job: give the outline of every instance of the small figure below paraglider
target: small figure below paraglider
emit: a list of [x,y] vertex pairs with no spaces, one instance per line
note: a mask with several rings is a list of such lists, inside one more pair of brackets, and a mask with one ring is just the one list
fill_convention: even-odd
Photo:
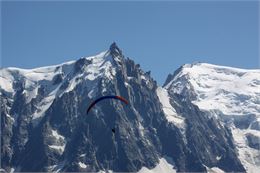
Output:
[[[88,108],[86,113],[89,114],[90,111],[95,104],[105,99],[116,99],[121,101],[125,103],[126,104],[128,104],[128,101],[124,98],[120,96],[116,95],[106,95],[108,96],[104,96],[100,97],[91,103]],[[115,139],[115,127],[114,127],[110,130],[112,130],[113,138],[114,141]]]
[[115,133],[115,128],[112,128],[112,132]]

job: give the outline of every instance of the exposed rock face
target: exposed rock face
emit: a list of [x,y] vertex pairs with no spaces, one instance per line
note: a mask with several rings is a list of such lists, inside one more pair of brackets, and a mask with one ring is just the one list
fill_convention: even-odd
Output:
[[[232,171],[241,172],[246,171],[238,158],[230,129],[216,118],[208,115],[208,112],[203,111],[191,101],[197,94],[191,95],[188,91],[184,94],[174,92],[169,88],[165,88],[163,92],[168,95],[168,105],[180,120],[179,125],[175,119],[169,121],[165,106],[158,94],[158,85],[151,77],[149,72],[143,72],[140,67],[128,58],[124,57],[121,51],[114,42],[109,50],[92,57],[82,58],[77,61],[65,63],[60,65],[27,70],[12,68],[1,69],[1,97],[1,168],[7,171],[13,170],[18,171],[58,171],[67,172],[112,170],[118,172],[135,172],[144,167],[151,169],[157,166],[161,158],[170,158],[172,167],[176,171],[202,172],[214,167],[230,172]],[[105,95],[120,95],[129,101],[128,105],[120,101],[111,99],[105,100],[95,105],[87,115],[86,111],[89,105],[94,99]],[[253,136],[249,136],[252,146],[258,147]],[[166,84],[172,81],[173,75],[167,79]],[[115,134],[110,130],[115,128]]]
[[[260,136],[259,126],[260,122],[260,101],[259,103],[260,95],[260,85],[259,81],[260,77],[260,70],[247,70],[221,66],[219,66],[203,63],[198,63],[185,65],[178,69],[173,75],[169,75],[167,81],[164,85],[164,88],[172,95],[179,95],[180,98],[188,100],[198,107],[206,116],[219,122],[219,124],[229,130],[229,136],[232,136],[234,145],[237,151],[237,155],[242,163],[247,172],[257,172],[260,168],[260,150],[259,146]],[[199,118],[195,118],[193,122],[197,121]],[[191,117],[186,119],[191,121]],[[210,147],[214,148],[215,144]],[[202,121],[201,124],[206,121]],[[230,140],[232,138],[226,138]]]

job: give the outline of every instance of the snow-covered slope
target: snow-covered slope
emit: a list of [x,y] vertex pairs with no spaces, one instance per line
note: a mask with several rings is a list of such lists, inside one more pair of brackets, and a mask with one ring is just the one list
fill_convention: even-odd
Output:
[[168,121],[174,124],[178,127],[183,130],[185,129],[185,121],[184,117],[179,116],[174,108],[170,103],[170,98],[168,94],[167,90],[161,87],[158,87],[156,91],[160,101],[163,107],[163,110],[166,117]]
[[170,173],[176,173],[176,169],[174,169],[174,165],[171,164],[172,160],[171,162],[171,159],[170,159],[166,157],[167,158],[162,158],[159,160],[159,164],[155,167],[153,169],[149,169],[145,167],[142,167],[141,170],[138,171],[138,173],[164,173],[162,172],[167,173],[165,172]]
[[238,115],[253,114],[260,115],[260,89],[259,91],[260,83],[260,70],[246,70],[213,65],[201,63],[202,64],[186,65],[183,66],[181,72],[176,75],[172,82],[171,82],[165,86],[166,89],[171,86],[175,93],[181,93],[184,91],[185,87],[189,87],[194,90],[194,94],[196,95],[196,99],[193,101],[202,109],[209,110],[220,110],[226,115]]
[[260,169],[260,92],[260,70],[249,70],[227,67],[203,63],[197,63],[195,64],[187,64],[178,69],[174,75],[170,75],[164,87],[169,93],[174,93],[183,96],[184,99],[189,99],[202,110],[208,113],[209,116],[213,116],[220,120],[232,130],[233,137],[238,151],[239,157],[245,168],[250,172],[255,172]]
[[[58,65],[50,66],[32,69],[24,69],[9,67],[11,68],[5,68],[0,70],[0,86],[1,94],[5,94],[8,95],[11,102],[18,91],[22,90],[22,95],[26,98],[25,102],[30,103],[33,99],[37,99],[40,93],[42,96],[36,106],[35,110],[31,115],[33,120],[36,120],[42,117],[47,109],[49,108],[53,101],[57,97],[61,97],[64,93],[72,91],[77,85],[82,80],[86,82],[87,89],[89,89],[89,97],[93,97],[97,88],[92,85],[97,85],[96,79],[97,80],[103,77],[108,79],[112,79],[115,74],[115,67],[113,67],[113,61],[111,56],[109,50],[101,53],[95,56],[87,57],[79,59],[81,60],[68,62]],[[16,86],[19,81],[23,85]],[[9,118],[16,117],[14,115]],[[90,63],[84,63],[84,61],[88,62]],[[85,66],[81,67],[82,64]],[[83,72],[78,72],[80,70]],[[87,66],[84,65],[88,64]]]

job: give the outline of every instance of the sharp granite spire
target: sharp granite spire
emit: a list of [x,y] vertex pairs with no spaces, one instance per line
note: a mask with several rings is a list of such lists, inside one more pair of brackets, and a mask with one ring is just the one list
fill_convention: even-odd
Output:
[[111,55],[116,56],[122,56],[122,52],[118,46],[117,46],[116,42],[113,42],[110,46],[110,50],[109,48]]

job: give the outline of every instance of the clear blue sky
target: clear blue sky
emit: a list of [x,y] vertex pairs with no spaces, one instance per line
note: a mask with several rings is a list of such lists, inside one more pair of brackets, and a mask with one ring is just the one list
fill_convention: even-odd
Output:
[[83,56],[90,56],[107,49],[114,40],[127,56],[133,59],[146,71],[151,70],[154,78],[162,85],[168,74],[174,72],[180,65],[197,61],[243,68],[258,68],[259,30],[259,2],[231,2],[209,2],[205,1],[189,2],[178,2],[173,2],[5,2],[1,2],[2,24],[2,67],[14,66],[24,68],[30,68],[61,63],[68,60],[77,59]]

